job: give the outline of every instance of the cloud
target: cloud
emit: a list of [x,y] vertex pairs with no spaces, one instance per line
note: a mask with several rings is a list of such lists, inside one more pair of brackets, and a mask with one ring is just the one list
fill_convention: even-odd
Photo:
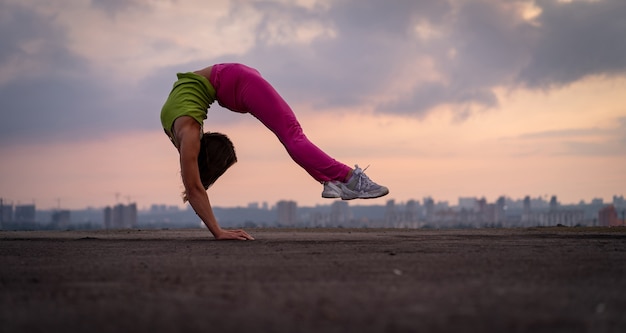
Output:
[[94,9],[99,9],[111,16],[114,17],[119,13],[123,13],[131,9],[136,9],[149,10],[151,9],[149,5],[139,0],[91,0],[90,2]]
[[537,3],[542,11],[537,18],[530,54],[531,58],[529,62],[519,73],[518,80],[530,87],[547,88],[553,86],[564,86],[590,75],[603,75],[610,76],[626,74],[626,44],[623,39],[626,34],[626,25],[623,20],[626,15],[626,2],[619,0],[561,2],[542,0]]
[[75,67],[80,67],[86,65],[82,60],[69,52],[66,46],[67,40],[64,31],[54,24],[54,17],[36,13],[21,5],[2,2],[0,6],[0,69],[0,89],[10,82],[23,80],[25,78],[36,78],[48,75],[61,75]]
[[0,110],[2,117],[0,124],[0,142],[7,144],[9,140],[39,137],[48,137],[54,133],[68,128],[67,124],[74,116],[87,117],[82,113],[86,108],[81,106],[89,101],[97,102],[97,86],[90,91],[87,79],[79,73],[88,73],[88,62],[73,54],[66,48],[67,38],[63,30],[55,26],[54,17],[39,14],[20,5],[1,3],[0,8],[0,31],[2,43],[0,49],[0,71],[2,75],[0,81]]
[[[623,76],[626,68],[626,25],[621,23],[626,15],[626,3],[620,0],[586,1],[474,0],[470,1],[412,0],[379,1],[375,0],[309,1],[217,1],[208,7],[204,1],[95,1],[79,4],[61,1],[47,4],[9,0],[0,4],[0,111],[5,119],[0,126],[0,142],[31,136],[31,131],[43,137],[88,131],[91,136],[116,131],[159,129],[158,111],[172,84],[175,72],[197,69],[216,62],[243,62],[257,68],[291,104],[308,104],[319,110],[338,108],[400,114],[420,118],[445,105],[455,112],[454,119],[463,120],[478,110],[494,108],[500,104],[495,89],[549,89],[570,84],[593,75]],[[217,122],[232,121],[225,113],[215,112],[212,120]]]
[[[260,12],[262,18],[256,30],[257,42],[253,48],[236,59],[255,65],[283,92],[293,100],[305,100],[320,108],[331,107],[360,107],[374,98],[386,94],[386,87],[395,83],[403,66],[414,68],[420,57],[420,47],[414,40],[413,25],[430,17],[442,17],[449,9],[447,2],[431,1],[399,1],[391,2],[369,1],[362,2],[338,1],[310,9],[284,3],[253,5],[255,10]],[[322,28],[308,44],[272,42],[303,24]]]
[[[308,100],[320,107],[339,106],[359,108],[368,102],[378,112],[423,116],[441,106],[451,106],[461,119],[477,109],[495,108],[500,104],[494,90],[503,87],[509,89],[521,88],[542,89],[567,85],[593,75],[623,75],[626,68],[626,49],[621,36],[626,35],[626,26],[619,23],[626,13],[626,4],[620,0],[563,2],[549,1],[477,1],[395,1],[389,2],[367,1],[346,1],[328,2],[328,6],[305,8],[283,3],[251,5],[262,17],[256,31],[257,42],[249,51],[238,56],[236,60],[257,64],[292,100]],[[299,26],[312,22],[320,23],[328,29],[306,44],[273,42],[281,36],[287,36]],[[535,15],[528,15],[529,10],[535,11]]]
[[626,117],[622,117],[614,120],[614,125],[606,128],[600,127],[574,128],[525,133],[514,137],[501,138],[501,142],[508,144],[516,144],[522,146],[533,147],[532,150],[539,154],[558,155],[595,156],[626,156]]

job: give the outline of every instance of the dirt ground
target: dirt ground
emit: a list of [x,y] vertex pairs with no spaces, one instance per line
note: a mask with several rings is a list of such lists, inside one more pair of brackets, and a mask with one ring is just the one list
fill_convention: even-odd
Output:
[[215,242],[206,230],[151,230],[28,232],[0,231],[0,332],[386,332],[626,332],[626,228],[543,228],[530,229],[426,230],[336,229],[268,229],[248,230],[258,240],[243,242]]

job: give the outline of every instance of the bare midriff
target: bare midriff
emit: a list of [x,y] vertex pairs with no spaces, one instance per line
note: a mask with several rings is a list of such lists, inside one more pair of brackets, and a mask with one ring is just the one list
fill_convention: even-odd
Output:
[[194,71],[193,73],[200,75],[204,77],[208,80],[210,80],[211,71],[213,66],[209,66],[205,68],[200,70]]

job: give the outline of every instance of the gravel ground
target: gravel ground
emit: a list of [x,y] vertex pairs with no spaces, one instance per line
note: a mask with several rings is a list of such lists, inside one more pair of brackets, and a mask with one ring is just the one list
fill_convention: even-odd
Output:
[[416,230],[394,229],[249,229],[256,241],[238,242],[215,242],[206,230],[41,231],[21,232],[0,231],[0,332],[11,332],[387,332],[626,332],[626,228],[540,228],[530,229]]

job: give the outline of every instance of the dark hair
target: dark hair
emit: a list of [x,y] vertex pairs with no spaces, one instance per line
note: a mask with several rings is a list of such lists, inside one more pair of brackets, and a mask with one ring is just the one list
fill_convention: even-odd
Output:
[[[201,141],[201,145],[198,157],[198,165],[202,184],[205,190],[209,188],[225,171],[237,161],[237,159],[233,144],[229,138],[223,134],[215,132],[208,132],[203,134]],[[183,193],[183,200],[187,201],[186,193]]]

